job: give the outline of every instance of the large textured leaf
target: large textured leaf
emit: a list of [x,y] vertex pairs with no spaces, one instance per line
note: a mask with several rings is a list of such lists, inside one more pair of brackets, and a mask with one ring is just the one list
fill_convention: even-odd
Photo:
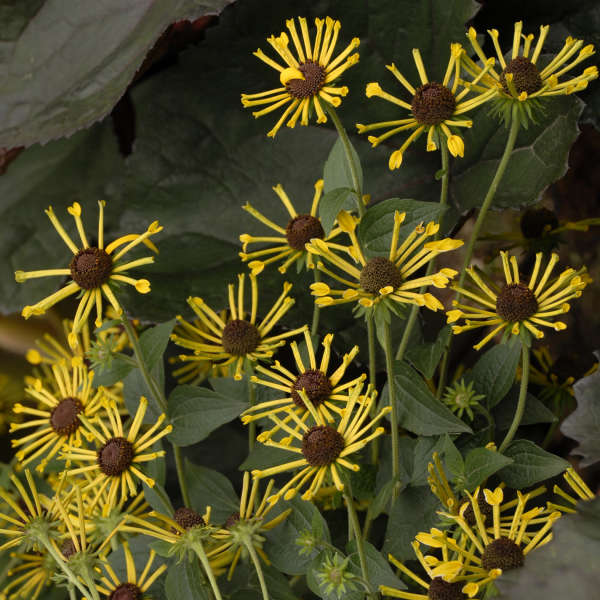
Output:
[[497,585],[501,593],[500,598],[507,600],[525,599],[530,600],[552,600],[560,598],[568,598],[572,600],[589,600],[597,597],[600,577],[600,498],[587,502],[581,502],[578,506],[578,514],[564,516],[553,525],[554,538],[548,544],[534,551],[527,556],[524,568],[512,570],[505,573],[497,580]]
[[574,386],[574,390],[578,408],[561,424],[561,431],[567,436],[577,441],[579,445],[572,452],[582,457],[581,466],[588,466],[600,460],[600,404],[599,400],[600,390],[600,371],[595,373],[576,382]]
[[206,14],[217,14],[233,0],[173,0],[169,2],[154,0],[106,0],[100,3],[87,0],[69,5],[67,16],[65,4],[60,0],[21,0],[0,6],[0,15],[2,24],[0,62],[0,147],[26,146],[62,137],[88,126],[108,113],[121,96],[143,60],[146,53],[165,28],[176,20],[199,17]]

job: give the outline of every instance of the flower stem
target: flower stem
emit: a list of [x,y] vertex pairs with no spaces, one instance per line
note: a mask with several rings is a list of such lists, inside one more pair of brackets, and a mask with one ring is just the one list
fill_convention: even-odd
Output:
[[[124,327],[132,347],[137,367],[138,367],[149,391],[151,396],[155,399],[164,413],[167,413],[167,400],[164,392],[150,372],[144,360],[140,344],[136,333],[129,319],[123,316],[122,320]],[[180,449],[174,444],[172,444],[174,452],[177,473],[179,485],[185,506],[189,507],[189,494],[183,472],[182,458]]]
[[[314,345],[317,338],[318,328],[320,316],[320,307],[314,301],[313,306],[313,315],[311,327],[311,337]],[[314,273],[314,282],[317,283],[321,281],[321,272],[316,267],[313,269]]]
[[[358,555],[363,580],[369,585],[368,569],[361,530],[356,511],[353,502],[351,490],[348,489],[348,483],[344,489],[343,495],[348,513],[349,521],[353,530],[356,543],[356,547]],[[369,591],[369,598],[376,598],[376,596]]]
[[251,542],[245,541],[246,550],[247,549],[255,568],[259,581],[261,589],[263,600],[270,600],[269,594],[267,588],[259,558],[254,547]]
[[221,594],[209,561],[206,555],[205,551],[201,542],[199,540],[193,544],[192,548],[200,560],[204,569],[206,575],[208,579],[214,595],[216,600],[222,600]]
[[520,424],[525,409],[528,383],[530,366],[530,361],[529,348],[523,344],[522,347],[522,370],[520,390],[517,407],[510,427],[504,439],[499,448],[499,452],[503,452],[508,446],[513,439]]
[[[440,148],[442,163],[442,174],[439,206],[447,206],[449,180],[449,152],[446,144],[442,143]],[[415,304],[412,305],[396,355],[396,360],[402,360],[409,342],[412,331],[416,322],[419,306]],[[428,262],[426,276],[430,276],[433,272],[435,268],[435,258]],[[418,293],[422,294],[425,292],[427,286],[422,286]],[[440,232],[442,228],[443,215],[439,218]],[[439,231],[434,235],[434,240],[439,239]]]
[[343,145],[352,181],[353,188],[357,197],[358,212],[360,217],[364,216],[365,210],[362,198],[362,192],[359,175],[359,165],[356,164],[351,143],[347,133],[339,118],[336,111],[329,103],[325,103],[327,112],[328,112],[335,126]]
[[178,446],[173,444],[173,448],[177,474],[178,480],[180,484],[180,489],[182,496],[183,503],[185,507],[191,508],[191,501],[187,484],[184,474],[184,465],[182,453],[181,448]]
[[[252,451],[254,449],[256,436],[256,421],[250,421],[248,429],[248,439],[249,451]],[[256,396],[256,385],[250,381],[248,381],[248,404],[249,408],[255,404]]]
[[394,358],[392,352],[391,327],[391,323],[385,323],[384,328],[384,348],[386,360],[386,365],[389,403],[391,407],[391,424],[392,446],[392,475],[395,482],[392,497],[394,502],[398,495],[399,471],[399,440],[397,411],[395,397],[395,387],[393,367]]
[[75,589],[72,583],[69,583],[68,585],[69,599],[72,600],[77,600]]

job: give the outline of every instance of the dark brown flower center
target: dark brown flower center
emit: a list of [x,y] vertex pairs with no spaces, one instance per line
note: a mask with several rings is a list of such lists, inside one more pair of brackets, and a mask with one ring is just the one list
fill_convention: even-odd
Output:
[[124,583],[117,586],[109,596],[109,600],[142,600],[143,596],[143,592],[137,585],[130,583]]
[[496,311],[499,316],[506,321],[511,322],[516,322],[521,321],[530,317],[536,313],[538,309],[538,302],[532,290],[526,285],[522,283],[506,285],[498,295],[496,302]]
[[113,265],[112,258],[102,249],[95,247],[91,247],[80,250],[73,258],[70,264],[71,277],[80,287],[87,290],[97,288],[108,281]]
[[287,82],[285,86],[288,93],[294,97],[301,100],[316,95],[323,85],[325,81],[326,75],[325,69],[318,63],[312,60],[308,60],[299,64],[298,69],[303,75],[305,79],[292,79]]
[[309,465],[314,466],[325,466],[329,465],[335,461],[345,447],[345,442],[343,437],[338,431],[331,427],[327,426],[314,426],[304,434],[301,447],[302,452]]
[[325,374],[318,370],[310,369],[298,376],[291,389],[291,397],[296,406],[305,408],[304,402],[298,391],[304,390],[308,398],[313,405],[317,406],[328,399],[333,389],[329,380]]
[[175,511],[174,518],[175,522],[181,527],[186,530],[199,526],[204,526],[205,522],[201,515],[191,508],[181,507]]
[[464,582],[447,582],[439,577],[436,577],[431,580],[428,591],[427,596],[430,600],[463,600],[468,597],[462,591],[462,587],[464,586]]
[[522,216],[520,224],[521,230],[525,238],[532,239],[541,237],[550,230],[557,228],[559,224],[558,218],[554,212],[544,207],[536,209],[528,209]]
[[244,356],[252,352],[258,347],[260,340],[260,334],[257,328],[252,324],[247,321],[239,319],[235,319],[228,322],[223,331],[222,336],[222,342],[225,352],[234,356]]
[[400,286],[402,282],[402,277],[398,268],[389,260],[383,257],[376,257],[369,260],[363,268],[361,272],[359,282],[364,291],[375,294],[382,288],[389,286],[396,288]]
[[[486,522],[488,518],[492,516],[493,512],[493,507],[486,501],[483,493],[480,493],[477,500],[479,509],[484,523]],[[476,521],[472,504],[469,500],[467,507],[463,513],[463,517],[467,523],[471,526],[475,525]]]
[[500,81],[505,92],[511,94],[507,84],[505,75],[510,72],[513,76],[513,83],[518,93],[526,92],[529,96],[542,88],[543,83],[537,68],[528,58],[522,57],[517,57],[510,61],[500,76]]
[[133,446],[127,439],[120,437],[116,437],[108,440],[97,452],[97,461],[101,471],[106,475],[111,476],[118,476],[130,467],[135,454]]
[[50,419],[50,423],[55,432],[60,435],[69,435],[73,433],[79,428],[80,421],[77,415],[83,411],[83,405],[79,399],[71,397],[67,397],[60,401],[58,405],[52,409]]
[[60,549],[61,553],[67,560],[77,552],[76,548],[72,539],[66,539],[62,544]]
[[437,125],[451,118],[456,110],[456,100],[454,94],[446,86],[433,82],[425,84],[417,89],[411,103],[411,107],[414,118],[422,125]]
[[237,523],[239,522],[240,518],[240,514],[239,512],[235,512],[228,518],[225,524],[225,529],[229,529]]
[[326,235],[319,219],[311,215],[305,214],[301,214],[290,220],[286,228],[286,238],[290,247],[295,250],[304,250],[306,245],[311,239],[316,238],[323,239]]
[[513,541],[507,538],[502,537],[493,541],[485,547],[482,557],[482,566],[487,570],[498,568],[504,571],[522,567],[524,563],[524,555],[520,547]]

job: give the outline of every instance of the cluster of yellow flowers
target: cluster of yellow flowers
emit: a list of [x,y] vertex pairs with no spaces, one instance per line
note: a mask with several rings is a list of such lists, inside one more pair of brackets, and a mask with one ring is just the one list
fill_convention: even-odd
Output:
[[[211,523],[211,506],[202,515],[188,505],[166,515],[150,509],[139,486],[155,486],[147,467],[166,453],[159,441],[173,430],[165,414],[147,419],[148,400],[142,396],[133,415],[125,407],[122,382],[109,386],[97,385],[89,362],[91,347],[88,318],[95,307],[95,327],[101,327],[105,316],[122,319],[117,286],[126,283],[141,293],[150,292],[149,280],[131,278],[128,271],[153,262],[153,256],[121,260],[141,242],[157,253],[150,237],[163,230],[156,221],[144,231],[104,244],[104,202],[99,202],[97,245],[89,245],[77,201],[70,208],[81,243],[74,242],[50,207],[45,213],[73,255],[68,267],[15,273],[17,282],[48,276],[68,277],[71,281],[50,296],[22,310],[24,318],[41,314],[61,300],[79,293],[78,309],[66,328],[67,346],[47,335],[27,357],[37,368],[26,384],[27,402],[12,407],[23,419],[10,425],[16,456],[12,491],[0,489],[1,551],[14,550],[9,583],[2,589],[2,598],[39,597],[52,578],[62,578],[72,595],[76,589],[91,599],[140,600],[167,567],[151,549],[142,572],[136,568],[128,540],[131,535],[147,534],[168,545],[167,555],[191,553],[198,557],[217,600],[222,598],[215,578],[226,571],[230,578],[241,557],[250,558],[258,574],[264,598],[268,598],[260,564],[270,562],[263,549],[264,533],[286,520],[290,507],[268,516],[278,502],[292,499],[299,491],[303,500],[318,500],[326,493],[343,492],[350,512],[353,501],[345,483],[349,474],[359,470],[359,451],[386,432],[381,420],[396,409],[392,398],[389,406],[378,405],[375,387],[365,374],[347,375],[360,348],[354,346],[336,363],[332,348],[334,333],[325,334],[319,350],[315,325],[284,329],[280,322],[295,303],[288,282],[269,310],[259,312],[259,275],[273,262],[283,274],[295,263],[317,273],[311,291],[317,308],[350,303],[370,319],[381,309],[396,314],[401,304],[441,311],[445,306],[430,290],[447,288],[459,272],[435,264],[439,255],[462,247],[462,240],[440,236],[440,224],[433,221],[405,227],[406,213],[398,211],[389,216],[391,236],[386,254],[370,255],[356,234],[362,217],[342,209],[328,234],[318,216],[324,180],[316,181],[310,213],[299,213],[279,183],[273,189],[289,214],[289,222],[279,225],[247,203],[243,208],[277,235],[265,236],[240,235],[242,259],[251,269],[227,287],[228,307],[213,309],[200,297],[187,298],[195,319],[178,318],[171,340],[189,352],[179,355],[174,376],[181,382],[199,384],[209,375],[228,376],[276,391],[279,397],[250,405],[240,418],[245,425],[262,425],[256,441],[292,454],[288,462],[244,473],[239,510],[224,523]],[[469,58],[461,44],[452,44],[443,83],[430,82],[418,49],[412,52],[421,82],[416,88],[392,64],[387,67],[412,97],[408,102],[383,91],[379,83],[368,83],[365,94],[390,101],[413,115],[399,120],[357,126],[360,133],[387,128],[380,137],[368,137],[373,146],[402,131],[411,131],[407,140],[390,156],[389,167],[399,168],[406,148],[425,132],[429,151],[445,143],[452,156],[463,156],[464,144],[457,131],[473,124],[462,115],[485,102],[520,103],[528,113],[544,97],[581,91],[598,74],[595,66],[562,83],[558,79],[594,51],[571,37],[556,57],[540,71],[537,64],[548,29],[544,26],[532,52],[533,36],[524,36],[517,22],[510,63],[503,59],[495,29],[490,32],[503,72],[495,71],[495,59],[484,56],[473,29],[467,34],[481,65]],[[571,507],[552,505],[525,510],[535,491],[504,502],[504,488],[478,489],[457,500],[436,455],[429,473],[432,490],[443,502],[449,529],[418,533],[412,547],[429,580],[424,580],[394,558],[389,559],[403,573],[427,591],[424,595],[381,586],[383,595],[409,599],[476,597],[505,570],[521,567],[528,552],[550,541],[552,523]],[[553,277],[559,255],[538,254],[528,283],[523,282],[515,256],[500,253],[505,281],[499,287],[473,266],[465,270],[478,290],[456,285],[457,297],[446,314],[455,334],[490,325],[492,329],[474,348],[479,349],[499,334],[542,338],[544,326],[559,331],[567,327],[559,320],[590,281],[584,269],[566,269]],[[312,110],[321,124],[349,91],[334,82],[359,61],[357,37],[333,58],[341,24],[330,18],[315,20],[316,36],[311,43],[306,19],[287,21],[288,32],[267,38],[280,63],[257,50],[256,56],[280,73],[280,88],[242,96],[243,106],[263,106],[256,118],[284,106],[284,112],[268,135],[274,136],[283,123],[307,125]],[[118,322],[98,332],[99,339],[111,338],[111,352],[125,349],[134,342]],[[119,577],[109,562],[112,553],[123,547],[127,577]],[[593,494],[571,471],[567,480],[578,497],[589,499]],[[261,479],[290,471],[294,473],[277,489],[272,478],[261,493]],[[293,354],[294,366],[285,366],[273,357],[285,347]],[[54,494],[48,496],[29,468],[34,467]],[[558,494],[571,505],[573,498],[559,489]],[[392,436],[398,436],[397,423],[392,416]],[[267,244],[249,253],[248,244]],[[436,550],[426,556],[420,546]],[[24,469],[26,484],[17,474]]]

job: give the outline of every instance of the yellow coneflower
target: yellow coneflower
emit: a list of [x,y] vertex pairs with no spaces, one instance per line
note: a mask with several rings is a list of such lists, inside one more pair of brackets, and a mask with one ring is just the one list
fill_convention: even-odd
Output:
[[288,413],[292,416],[293,428],[274,415],[269,416],[279,427],[287,432],[290,437],[278,442],[268,439],[264,441],[264,445],[276,447],[300,455],[301,458],[262,470],[258,469],[252,471],[253,476],[258,479],[295,469],[301,469],[268,501],[275,502],[282,497],[287,500],[295,496],[309,480],[313,480],[301,497],[310,501],[324,483],[326,476],[330,476],[339,492],[345,488],[337,469],[359,470],[359,465],[348,460],[349,456],[359,451],[371,441],[385,432],[383,427],[375,428],[375,424],[386,414],[391,411],[391,407],[384,407],[373,419],[369,418],[371,406],[375,401],[375,392],[361,396],[362,384],[358,384],[350,391],[348,401],[336,429],[328,424],[319,412],[315,409],[305,393],[299,392],[315,423],[311,428],[293,412]]
[[[424,306],[435,311],[444,307],[439,300],[429,293],[419,293],[419,288],[424,285],[431,285],[443,289],[457,273],[454,269],[444,268],[431,275],[410,279],[417,271],[442,252],[453,250],[463,245],[463,241],[447,238],[437,241],[426,242],[427,238],[434,236],[439,230],[439,224],[430,221],[425,227],[419,225],[399,244],[400,228],[407,214],[395,211],[393,234],[388,257],[379,256],[367,260],[362,251],[355,233],[357,221],[347,212],[341,211],[338,217],[339,226],[350,235],[352,244],[348,247],[338,247],[319,239],[312,240],[306,247],[310,252],[318,255],[351,278],[347,279],[328,269],[320,260],[316,267],[342,284],[345,289],[331,289],[328,284],[321,282],[312,283],[311,289],[318,306],[328,306],[350,302],[356,302],[365,307],[371,307],[384,300],[402,304],[406,303]],[[357,267],[332,250],[341,250],[353,258]]]
[[552,321],[555,316],[565,314],[571,308],[567,301],[581,296],[581,292],[590,280],[583,269],[578,272],[571,268],[565,269],[557,278],[549,279],[559,258],[557,254],[553,254],[547,264],[545,271],[541,269],[543,253],[536,254],[535,264],[528,284],[522,283],[516,257],[509,257],[508,252],[500,252],[505,276],[505,286],[496,294],[482,279],[472,266],[466,270],[468,274],[483,294],[459,287],[453,288],[459,293],[475,302],[476,306],[462,304],[454,300],[453,304],[456,308],[447,312],[447,323],[453,323],[461,318],[465,318],[465,325],[454,325],[452,329],[454,334],[481,327],[494,326],[493,330],[473,347],[478,350],[500,332],[506,330],[507,335],[519,335],[522,326],[537,339],[543,338],[544,334],[538,327],[549,327],[558,332],[567,328],[563,321]]
[[596,66],[587,67],[582,74],[560,81],[558,80],[581,62],[594,54],[594,46],[590,44],[585,46],[583,40],[578,40],[569,36],[561,49],[544,68],[540,68],[538,63],[549,29],[549,25],[541,26],[538,40],[532,49],[534,34],[525,35],[521,32],[524,24],[520,21],[515,23],[511,56],[507,64],[499,44],[499,32],[495,29],[487,30],[492,39],[499,63],[502,68],[501,73],[489,66],[489,59],[484,53],[477,40],[477,32],[471,27],[468,32],[467,36],[475,52],[486,68],[483,74],[481,68],[465,54],[462,60],[465,69],[480,81],[474,82],[473,88],[483,91],[493,88],[501,101],[519,101],[527,113],[531,116],[531,109],[539,99],[559,95],[570,94],[585,89],[590,81],[598,77],[598,70]]
[[117,576],[105,557],[101,563],[106,575],[101,577],[100,582],[96,584],[97,591],[106,596],[112,600],[116,598],[120,600],[141,600],[145,594],[150,588],[155,581],[167,568],[167,564],[163,564],[157,568],[151,573],[153,564],[156,554],[154,550],[150,550],[148,559],[143,570],[140,574],[137,573],[133,557],[127,542],[122,544],[124,550],[126,570],[126,579],[124,582]]
[[[303,390],[313,406],[322,416],[324,420],[331,423],[334,419],[332,412],[342,415],[348,399],[348,390],[367,379],[365,374],[342,383],[346,370],[359,351],[358,346],[354,346],[343,358],[341,365],[332,373],[328,375],[333,334],[326,335],[322,343],[324,351],[318,367],[310,333],[305,330],[304,335],[308,354],[309,364],[305,366],[296,341],[290,344],[297,368],[297,374],[286,369],[277,361],[270,369],[260,366],[256,366],[256,371],[270,379],[262,379],[255,375],[251,377],[252,382],[277,390],[286,394],[284,398],[258,403],[246,410],[241,417],[244,424],[273,415],[283,416],[283,423],[289,423],[292,418],[287,412],[292,411],[304,421],[310,414],[299,393]],[[260,434],[259,441],[264,441],[280,429],[277,426]]]
[[[465,54],[461,44],[453,43],[450,48],[450,57],[442,83],[429,81],[419,50],[413,49],[413,57],[422,84],[416,88],[401,74],[393,63],[385,66],[411,95],[410,103],[384,91],[378,82],[367,83],[366,94],[369,98],[376,96],[388,101],[403,109],[411,112],[412,116],[402,119],[375,123],[367,125],[357,124],[358,133],[363,133],[380,129],[389,129],[383,135],[367,137],[374,147],[397,133],[408,131],[413,131],[400,148],[392,153],[389,159],[389,169],[400,168],[405,150],[423,134],[427,132],[427,151],[435,151],[444,142],[453,156],[464,156],[464,142],[456,132],[460,128],[472,128],[472,121],[464,118],[465,114],[488,100],[495,94],[495,90],[483,90],[471,99],[464,99],[471,89],[467,87],[458,92],[458,87],[462,82],[460,75],[461,57]],[[491,66],[491,61],[475,78],[473,83],[477,83]]]
[[259,555],[266,565],[271,565],[270,560],[262,548],[265,541],[264,532],[269,531],[284,521],[291,512],[291,508],[284,511],[272,519],[267,521],[266,516],[274,505],[268,502],[275,481],[270,480],[260,501],[258,497],[260,482],[256,478],[250,488],[250,473],[246,471],[244,475],[239,511],[230,516],[223,527],[212,534],[212,538],[217,541],[217,546],[207,553],[208,559],[214,559],[227,552],[231,558],[231,563],[228,570],[228,579],[232,578],[236,565],[240,559],[249,554],[256,567]]
[[[244,294],[245,274],[240,274],[238,278],[237,296],[233,284],[228,285],[229,297],[229,318],[225,319],[212,309],[199,297],[188,298],[188,303],[207,330],[196,328],[180,316],[176,317],[183,333],[173,333],[170,338],[178,345],[193,350],[198,358],[220,366],[234,365],[234,378],[240,380],[242,376],[244,361],[254,362],[271,357],[277,348],[284,344],[286,338],[299,334],[305,330],[305,326],[273,336],[269,336],[270,331],[293,305],[296,301],[288,296],[292,286],[285,282],[282,293],[263,319],[257,324],[258,304],[258,289],[255,275],[249,274],[251,286],[251,308],[248,314],[244,309]],[[198,335],[203,341],[197,341]],[[188,335],[189,330],[194,335]]]
[[110,426],[110,431],[102,420],[91,422],[83,416],[79,416],[90,438],[100,444],[99,450],[90,450],[71,444],[66,446],[59,458],[82,463],[93,463],[81,467],[71,468],[66,471],[67,475],[77,475],[87,471],[96,476],[82,488],[82,492],[91,491],[95,498],[94,503],[99,500],[104,490],[108,489],[108,506],[112,507],[129,496],[135,496],[137,487],[135,479],[139,479],[150,487],[154,487],[154,480],[143,473],[136,465],[154,460],[164,455],[165,451],[153,452],[146,452],[160,439],[172,431],[172,426],[168,425],[160,429],[166,416],[162,413],[155,423],[144,433],[139,433],[147,408],[147,398],[141,397],[136,413],[125,436],[117,406],[113,401],[105,402],[105,408]]
[[134,279],[125,274],[131,269],[154,262],[154,258],[150,256],[127,262],[119,262],[121,258],[140,243],[144,243],[156,252],[156,248],[148,238],[162,230],[157,221],[153,222],[143,234],[128,234],[117,239],[105,247],[104,242],[104,201],[99,201],[100,213],[99,217],[97,246],[90,246],[81,219],[81,206],[76,201],[67,211],[73,216],[81,241],[81,248],[75,243],[60,223],[51,207],[45,211],[56,231],[74,255],[68,267],[25,272],[16,270],[14,279],[21,284],[29,279],[50,276],[69,276],[72,281],[56,292],[32,306],[24,306],[21,315],[27,319],[31,316],[44,314],[46,310],[61,300],[81,291],[79,303],[68,338],[70,346],[74,347],[77,343],[76,335],[82,328],[93,308],[96,307],[96,327],[101,327],[103,310],[102,297],[106,298],[119,316],[123,312],[110,284],[118,285],[125,283],[134,286],[139,293],[148,293],[151,285],[147,279]]
[[281,117],[267,135],[273,137],[288,118],[287,126],[293,128],[300,118],[300,125],[308,125],[310,112],[313,107],[317,116],[317,123],[325,123],[327,119],[321,101],[336,107],[341,104],[341,98],[347,95],[349,89],[345,86],[333,86],[334,82],[350,67],[359,61],[359,53],[350,54],[360,45],[360,39],[354,38],[342,52],[332,59],[341,26],[340,22],[329,17],[325,19],[315,18],[317,32],[313,43],[311,43],[306,18],[300,16],[299,21],[302,43],[299,37],[294,19],[285,21],[296,52],[296,57],[289,47],[289,36],[283,31],[278,37],[270,36],[267,40],[278,55],[283,64],[277,62],[266,55],[259,49],[253,54],[272,68],[279,72],[281,86],[270,90],[252,94],[242,94],[241,100],[244,107],[267,106],[253,113],[255,119],[287,105]]
[[53,558],[44,551],[25,553],[20,552],[10,553],[11,559],[18,562],[17,566],[12,566],[7,573],[9,580],[2,589],[0,596],[3,600],[15,600],[20,599],[37,600],[41,595],[52,583],[52,578],[57,572]]
[[36,470],[42,472],[47,464],[66,443],[79,448],[82,443],[82,425],[81,416],[91,419],[95,417],[102,408],[105,397],[103,388],[93,389],[94,372],[88,370],[79,358],[74,358],[69,366],[64,360],[51,367],[54,385],[58,393],[43,385],[40,379],[34,380],[33,384],[25,389],[26,394],[43,408],[35,408],[16,403],[13,409],[15,413],[27,415],[29,420],[22,423],[11,423],[10,428],[11,433],[25,429],[35,428],[34,432],[17,439],[11,439],[12,448],[22,448],[15,454],[21,468],[39,457],[43,457]]
[[[305,259],[308,268],[312,268],[313,264],[311,255],[306,251],[305,246],[313,237],[330,241],[339,235],[342,231],[340,227],[335,227],[326,235],[318,215],[318,206],[323,190],[323,180],[319,179],[315,184],[315,193],[309,214],[298,214],[282,186],[278,183],[273,189],[290,215],[290,219],[285,227],[279,226],[246,202],[242,208],[279,235],[275,236],[252,236],[248,234],[240,234],[240,241],[244,244],[240,256],[244,262],[249,261],[248,265],[255,276],[264,270],[265,265],[283,260],[278,269],[281,274],[285,273],[290,266],[296,262],[301,265]],[[248,253],[246,252],[248,244],[261,243],[276,244],[271,247]]]

